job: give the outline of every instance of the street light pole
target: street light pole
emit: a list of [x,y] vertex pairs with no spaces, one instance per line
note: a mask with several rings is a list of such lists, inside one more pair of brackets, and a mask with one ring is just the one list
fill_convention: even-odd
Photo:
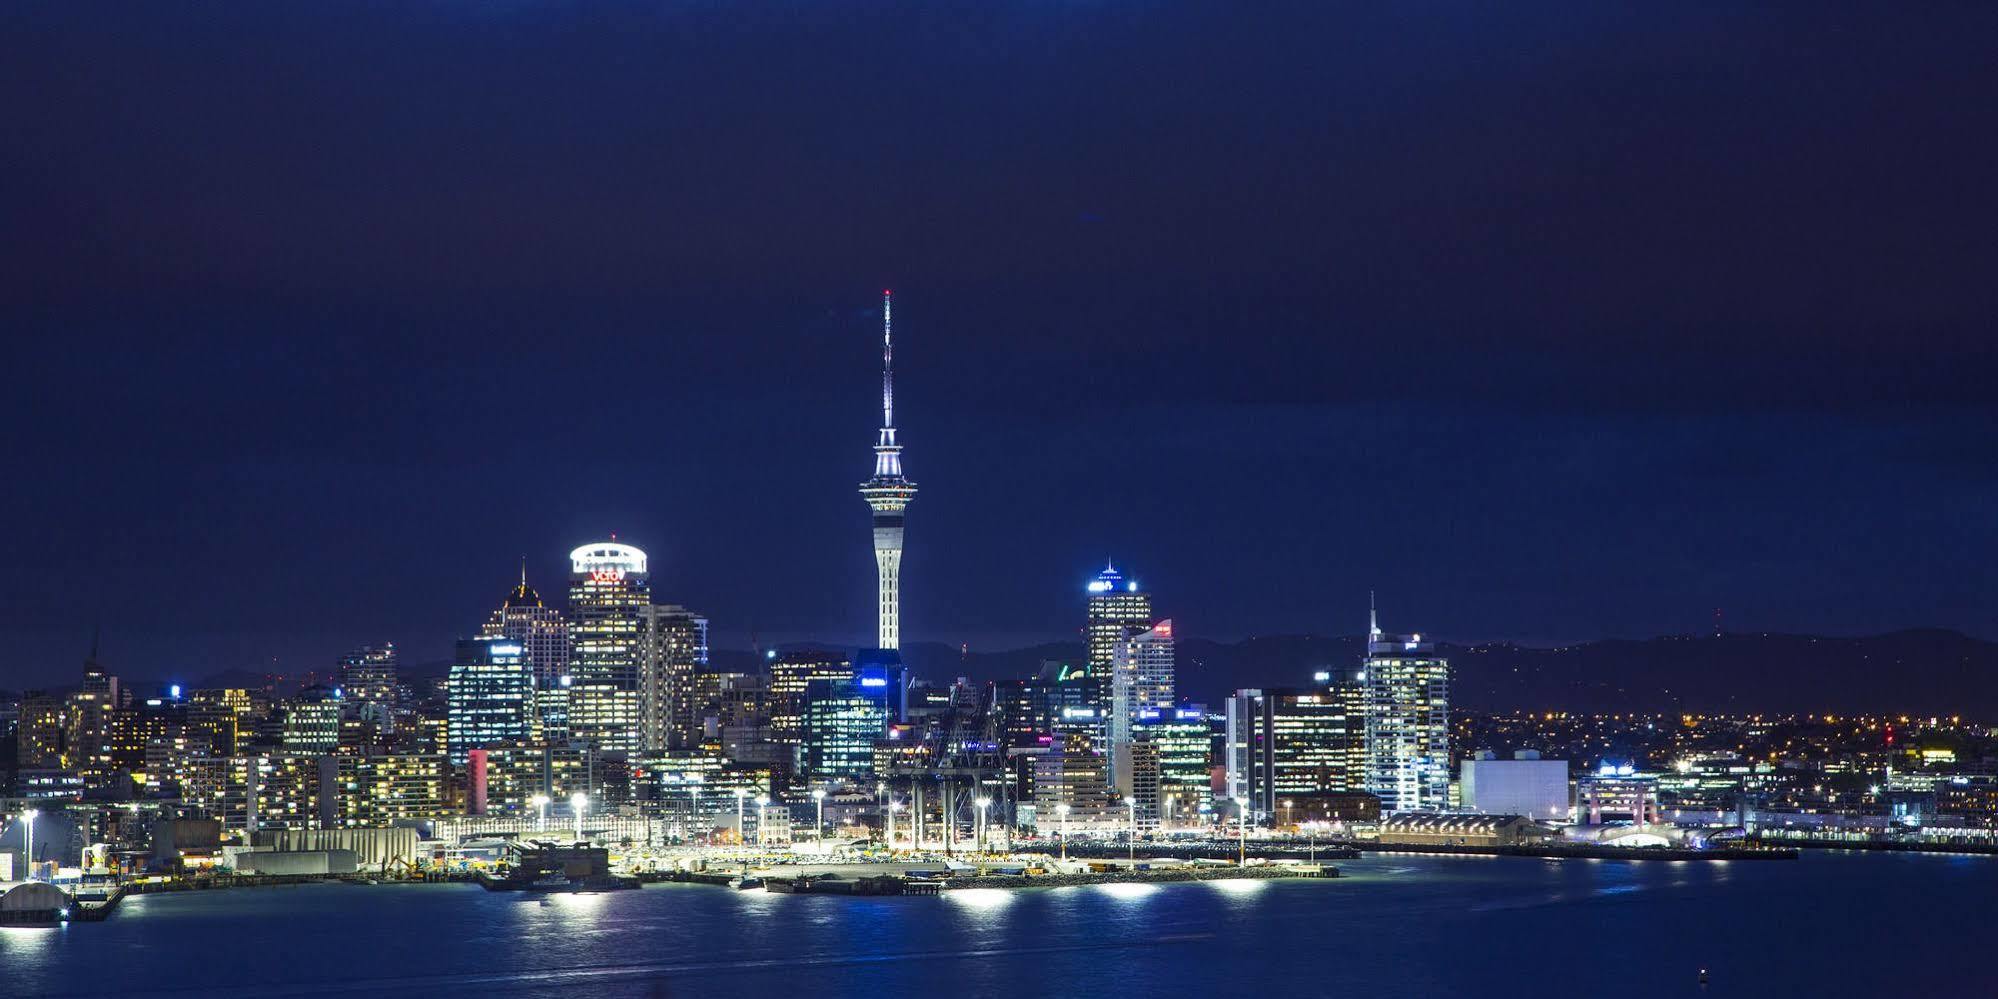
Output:
[[583,821],[588,802],[587,795],[583,792],[577,792],[572,795],[570,802],[575,821],[576,839],[581,842],[584,838],[583,827]]
[[1238,866],[1246,868],[1246,832],[1248,817],[1248,806],[1249,802],[1247,797],[1238,797],[1236,801],[1238,808]]
[[1127,798],[1127,809],[1129,813],[1129,837],[1127,841],[1129,848],[1128,856],[1131,861],[1135,862],[1135,843],[1138,835],[1135,811],[1135,798]]
[[550,800],[547,795],[537,794],[530,799],[532,804],[538,809],[538,817],[536,829],[537,832],[544,830],[546,826],[546,820],[547,810]]
[[1060,803],[1055,807],[1060,821],[1061,861],[1066,861],[1066,824],[1070,806],[1066,803]]
[[987,852],[989,848],[987,844],[988,829],[987,810],[991,803],[991,798],[982,796],[974,800],[978,810],[978,823],[976,839],[978,852],[982,853]]
[[759,795],[757,799],[759,820],[758,843],[759,847],[765,846],[767,842],[766,833],[766,811],[771,799],[766,793],[765,795]]
[[746,845],[746,828],[744,814],[744,803],[747,793],[743,788],[736,788],[734,792],[737,804],[737,821],[738,841],[739,845]]
[[886,837],[886,847],[892,854],[894,847],[894,816],[901,806],[900,802],[891,799],[888,803],[887,812]]
[[823,812],[823,803],[827,792],[822,788],[812,790],[812,796],[815,801],[817,810],[815,826],[815,837],[823,846],[824,819]]

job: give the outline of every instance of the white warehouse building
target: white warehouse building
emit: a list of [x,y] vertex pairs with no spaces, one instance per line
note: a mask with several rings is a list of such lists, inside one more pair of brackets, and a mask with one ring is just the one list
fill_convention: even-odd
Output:
[[1481,751],[1461,762],[1460,781],[1461,804],[1464,810],[1488,814],[1525,816],[1538,820],[1567,821],[1571,813],[1567,760],[1542,760],[1536,750],[1519,750],[1510,761],[1498,759],[1490,751]]

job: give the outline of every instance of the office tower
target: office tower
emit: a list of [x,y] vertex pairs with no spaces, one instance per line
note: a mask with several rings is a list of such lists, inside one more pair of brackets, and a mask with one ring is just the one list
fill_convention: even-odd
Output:
[[656,605],[641,608],[644,660],[641,684],[644,734],[640,745],[647,753],[688,748],[701,742],[703,699],[697,685],[697,673],[706,672],[709,662],[708,619],[677,605]]
[[1203,705],[1189,705],[1175,708],[1140,710],[1133,743],[1153,746],[1156,753],[1158,769],[1157,819],[1167,828],[1188,827],[1203,824],[1212,807],[1212,730]]
[[902,724],[909,720],[911,707],[909,695],[910,683],[907,667],[903,664],[898,649],[861,649],[854,658],[854,673],[861,693],[877,700],[882,706],[889,723]]
[[1104,755],[1096,750],[1087,736],[1077,734],[1061,737],[1048,751],[1032,757],[1032,794],[1037,828],[1044,835],[1057,832],[1062,823],[1057,810],[1064,805],[1068,808],[1067,823],[1071,826],[1099,826],[1113,819],[1113,801]]
[[888,722],[880,700],[864,692],[853,679],[821,679],[811,681],[807,686],[803,738],[804,771],[808,780],[815,784],[862,781],[872,776],[875,742],[883,737]]
[[378,646],[364,646],[341,657],[339,662],[340,686],[342,697],[351,712],[375,724],[385,733],[392,729],[398,683],[399,654],[392,642]]
[[808,685],[815,680],[856,680],[854,667],[848,657],[841,653],[819,650],[795,650],[775,653],[769,659],[769,702],[771,737],[774,741],[794,746],[802,744]]
[[518,585],[511,590],[483,627],[480,637],[503,637],[521,645],[539,688],[557,686],[569,669],[570,643],[568,622],[559,609],[546,606],[540,596],[527,582],[524,560]]
[[571,552],[570,609],[570,653],[567,713],[570,736],[607,752],[631,752],[642,748],[644,714],[642,680],[645,662],[645,609],[651,605],[646,554],[635,547],[611,541],[580,546]]
[[893,421],[891,300],[889,292],[883,291],[883,420],[875,449],[875,473],[858,488],[872,512],[873,540],[878,576],[878,648],[899,648],[899,572],[903,548],[903,525],[905,509],[917,491],[917,485],[904,477]]
[[1422,635],[1383,636],[1376,619],[1370,616],[1368,652],[1362,670],[1365,703],[1366,790],[1379,797],[1382,812],[1439,810],[1449,806],[1448,660],[1433,655],[1433,644],[1422,641]]
[[1127,822],[1134,819],[1140,829],[1157,829],[1161,816],[1161,764],[1158,744],[1144,741],[1127,741],[1113,746],[1111,760],[1114,787],[1119,797],[1134,806],[1126,815]]
[[468,750],[530,741],[538,727],[533,671],[521,643],[503,638],[459,640],[447,680],[447,749],[451,763],[463,766]]
[[1108,742],[1109,685],[1106,677],[1091,668],[1044,662],[1039,680],[1040,710],[1046,732],[1058,740],[1071,735],[1084,737],[1091,746],[1100,747]]
[[1228,772],[1231,796],[1248,796],[1255,817],[1268,818],[1276,814],[1278,800],[1283,796],[1359,790],[1364,781],[1363,752],[1367,732],[1357,683],[1333,680],[1329,673],[1320,673],[1318,687],[1238,690],[1228,701],[1229,751]]
[[1091,672],[1100,676],[1110,675],[1118,649],[1128,638],[1152,628],[1150,595],[1140,589],[1136,580],[1126,580],[1109,562],[1106,568],[1086,586],[1088,618],[1086,632],[1087,662]]
[[1130,743],[1134,725],[1141,710],[1169,708],[1175,700],[1175,650],[1172,621],[1166,620],[1119,642],[1114,649],[1109,679],[1111,699],[1108,721],[1109,739],[1113,746]]
[[324,685],[314,685],[303,690],[286,704],[282,727],[282,742],[285,753],[300,754],[332,753],[338,748],[341,730],[341,717],[344,706],[338,690]]
[[52,770],[63,768],[67,725],[67,706],[61,697],[42,691],[29,691],[23,696],[18,731],[18,758],[21,769]]
[[111,711],[123,706],[123,695],[118,678],[107,673],[98,662],[99,643],[94,635],[90,653],[84,664],[84,678],[80,688],[68,696],[63,747],[64,767],[81,772],[89,770],[103,771],[107,767],[103,758]]

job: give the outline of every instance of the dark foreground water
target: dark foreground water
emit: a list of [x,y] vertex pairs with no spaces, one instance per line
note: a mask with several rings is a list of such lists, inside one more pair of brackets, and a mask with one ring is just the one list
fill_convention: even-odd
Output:
[[1698,996],[1998,995],[1998,858],[1814,853],[1795,863],[1644,863],[1382,856],[1344,863],[1350,877],[1330,882],[1252,882],[960,892],[938,898],[838,899],[678,885],[538,902],[467,886],[309,886],[133,897],[108,922],[57,929],[0,929],[0,995],[135,994],[235,995],[424,994],[735,996],[1185,996],[1265,995]]

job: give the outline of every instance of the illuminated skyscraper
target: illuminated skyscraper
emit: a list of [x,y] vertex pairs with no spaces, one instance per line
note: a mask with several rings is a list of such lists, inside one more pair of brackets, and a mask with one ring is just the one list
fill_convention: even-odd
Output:
[[535,710],[535,683],[522,644],[506,638],[459,640],[447,681],[448,726],[446,731],[451,762],[462,766],[469,750],[529,741],[538,725]]
[[643,748],[649,752],[683,749],[699,744],[702,718],[699,710],[702,700],[697,689],[697,675],[708,668],[708,619],[677,605],[642,607],[645,658],[642,679],[644,723]]
[[504,637],[522,645],[538,686],[547,687],[558,685],[561,677],[567,673],[570,653],[568,624],[560,610],[545,605],[536,591],[528,585],[524,560],[519,581],[481,629],[481,637]]
[[1448,807],[1449,780],[1448,661],[1433,655],[1433,644],[1424,642],[1419,634],[1385,637],[1370,613],[1369,643],[1361,680],[1364,691],[1366,774],[1366,789],[1380,798],[1382,812],[1439,810]]
[[1086,634],[1088,667],[1092,674],[1110,677],[1118,648],[1128,639],[1153,627],[1149,594],[1139,589],[1137,581],[1124,579],[1112,564],[1106,563],[1106,569],[1087,585],[1088,620]]
[[768,691],[771,737],[775,742],[796,746],[802,744],[809,684],[819,680],[858,680],[852,660],[843,653],[819,650],[793,650],[774,654],[768,661],[769,677]]
[[392,642],[378,646],[364,646],[341,657],[339,664],[341,691],[348,710],[374,723],[384,732],[389,730],[395,707],[398,677],[399,655]]
[[1230,797],[1248,796],[1254,818],[1268,820],[1278,815],[1278,801],[1285,796],[1358,790],[1365,779],[1366,730],[1360,686],[1353,678],[1335,678],[1330,672],[1320,672],[1313,687],[1243,689],[1231,696],[1227,704],[1228,748],[1227,768]]
[[804,773],[814,783],[863,780],[871,776],[875,741],[882,737],[886,723],[886,715],[879,699],[864,691],[852,679],[818,679],[808,683],[803,730]]
[[1114,650],[1110,674],[1110,712],[1108,720],[1109,739],[1113,747],[1128,744],[1141,711],[1148,709],[1169,709],[1175,700],[1175,649],[1172,621],[1165,620],[1118,643]]
[[604,751],[636,751],[642,748],[644,717],[642,679],[645,661],[645,609],[651,605],[646,553],[634,547],[612,541],[584,545],[571,552],[572,571],[569,595],[571,641],[567,714],[570,736]]
[[286,703],[283,715],[282,732],[283,749],[288,753],[307,754],[332,753],[338,748],[343,704],[340,690],[322,685],[314,685],[304,689]]
[[899,648],[899,570],[902,556],[904,513],[918,486],[904,477],[893,421],[891,293],[883,291],[883,421],[875,448],[875,474],[858,488],[872,511],[873,541],[878,573],[878,647],[886,649]]

